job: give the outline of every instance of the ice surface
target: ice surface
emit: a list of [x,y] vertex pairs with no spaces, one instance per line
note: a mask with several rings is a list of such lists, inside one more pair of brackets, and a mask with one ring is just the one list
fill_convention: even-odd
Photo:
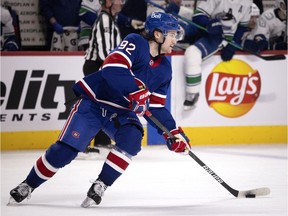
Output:
[[1,216],[8,216],[91,216],[140,216],[175,216],[188,215],[211,216],[241,216],[288,216],[287,203],[287,145],[241,145],[239,146],[216,146],[194,147],[193,152],[229,185],[238,190],[246,190],[261,187],[269,187],[272,193],[268,196],[248,199],[237,199],[232,195],[197,164],[191,157],[179,155],[169,151],[163,146],[144,147],[137,157],[135,157],[126,171],[106,192],[101,205],[85,209],[80,207],[81,202],[83,201],[90,186],[89,180],[96,178],[103,164],[106,152],[102,153],[102,157],[91,160],[75,160],[69,165],[62,169],[51,179],[35,190],[30,199],[19,204],[7,206],[9,198],[9,191],[23,181],[30,170],[35,161],[45,151],[7,151],[1,152]]

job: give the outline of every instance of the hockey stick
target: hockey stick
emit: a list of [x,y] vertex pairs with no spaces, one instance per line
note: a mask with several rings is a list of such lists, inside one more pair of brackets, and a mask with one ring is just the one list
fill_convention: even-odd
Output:
[[[240,50],[246,51],[262,59],[267,61],[274,60],[282,60],[286,59],[286,56],[284,55],[277,55],[263,56],[257,53],[253,52],[253,51],[236,43],[227,39],[228,38],[223,37],[223,40],[227,41],[229,44]],[[175,13],[172,13],[174,16],[184,21],[189,24],[193,25],[199,29],[204,30],[202,31],[208,32],[208,30],[204,27],[195,23],[190,20]],[[146,0],[147,3],[152,5],[166,12],[166,9],[158,4],[153,2],[150,0]]]
[[197,6],[197,2],[199,1],[195,0],[194,0],[193,11],[196,11]]
[[[210,168],[201,160],[189,149],[189,156],[192,158],[206,171],[219,183],[227,190],[233,195],[238,198],[254,198],[257,196],[264,196],[270,194],[270,189],[266,187],[253,189],[251,190],[240,191],[236,190],[231,187],[223,180]],[[146,116],[158,127],[165,133],[169,136],[168,137],[173,139],[177,139],[158,119],[153,116],[151,112],[147,110],[145,113]]]

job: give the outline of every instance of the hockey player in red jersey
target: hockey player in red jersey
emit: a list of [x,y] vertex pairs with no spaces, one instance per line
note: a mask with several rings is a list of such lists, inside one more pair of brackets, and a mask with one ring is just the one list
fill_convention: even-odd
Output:
[[[164,107],[168,88],[172,78],[172,71],[171,64],[164,54],[171,53],[173,48],[181,34],[180,27],[177,20],[171,15],[160,12],[155,12],[148,16],[145,25],[145,35],[129,34],[108,56],[98,72],[89,75],[80,80],[74,85],[73,89],[79,100],[75,103],[58,139],[37,161],[24,181],[16,187],[10,191],[11,199],[20,202],[29,197],[33,191],[43,183],[51,178],[58,170],[71,162],[80,151],[84,151],[89,142],[99,130],[103,129],[115,142],[115,146],[109,153],[97,178],[92,184],[81,206],[86,207],[100,203],[107,187],[112,185],[128,167],[131,160],[141,149],[141,142],[143,135],[143,127],[138,116],[143,116],[158,130],[159,134],[163,134],[167,142],[167,147],[172,151],[179,153],[185,153],[190,147],[189,141],[181,128],[176,126],[176,122],[168,110]],[[148,110],[178,139],[170,139],[146,117],[144,112]]]

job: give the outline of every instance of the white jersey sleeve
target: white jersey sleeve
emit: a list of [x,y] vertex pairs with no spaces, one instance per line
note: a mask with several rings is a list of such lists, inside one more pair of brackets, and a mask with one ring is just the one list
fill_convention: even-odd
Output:
[[209,17],[211,17],[213,12],[215,9],[218,1],[212,0],[208,0],[204,1],[200,1],[197,7],[197,11],[202,13],[208,16]]
[[1,8],[1,26],[3,23],[3,32],[0,33],[4,35],[4,37],[7,36],[14,35],[15,33],[13,24],[13,20],[11,15],[9,11],[6,9],[2,7]]
[[193,9],[188,8],[183,6],[181,6],[179,12],[179,14],[180,16],[190,20],[192,20],[193,13]]

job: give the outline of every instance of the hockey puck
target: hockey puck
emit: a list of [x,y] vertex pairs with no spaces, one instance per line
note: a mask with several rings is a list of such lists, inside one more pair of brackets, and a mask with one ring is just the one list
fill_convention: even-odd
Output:
[[246,198],[255,198],[257,196],[254,194],[248,194],[247,193]]

